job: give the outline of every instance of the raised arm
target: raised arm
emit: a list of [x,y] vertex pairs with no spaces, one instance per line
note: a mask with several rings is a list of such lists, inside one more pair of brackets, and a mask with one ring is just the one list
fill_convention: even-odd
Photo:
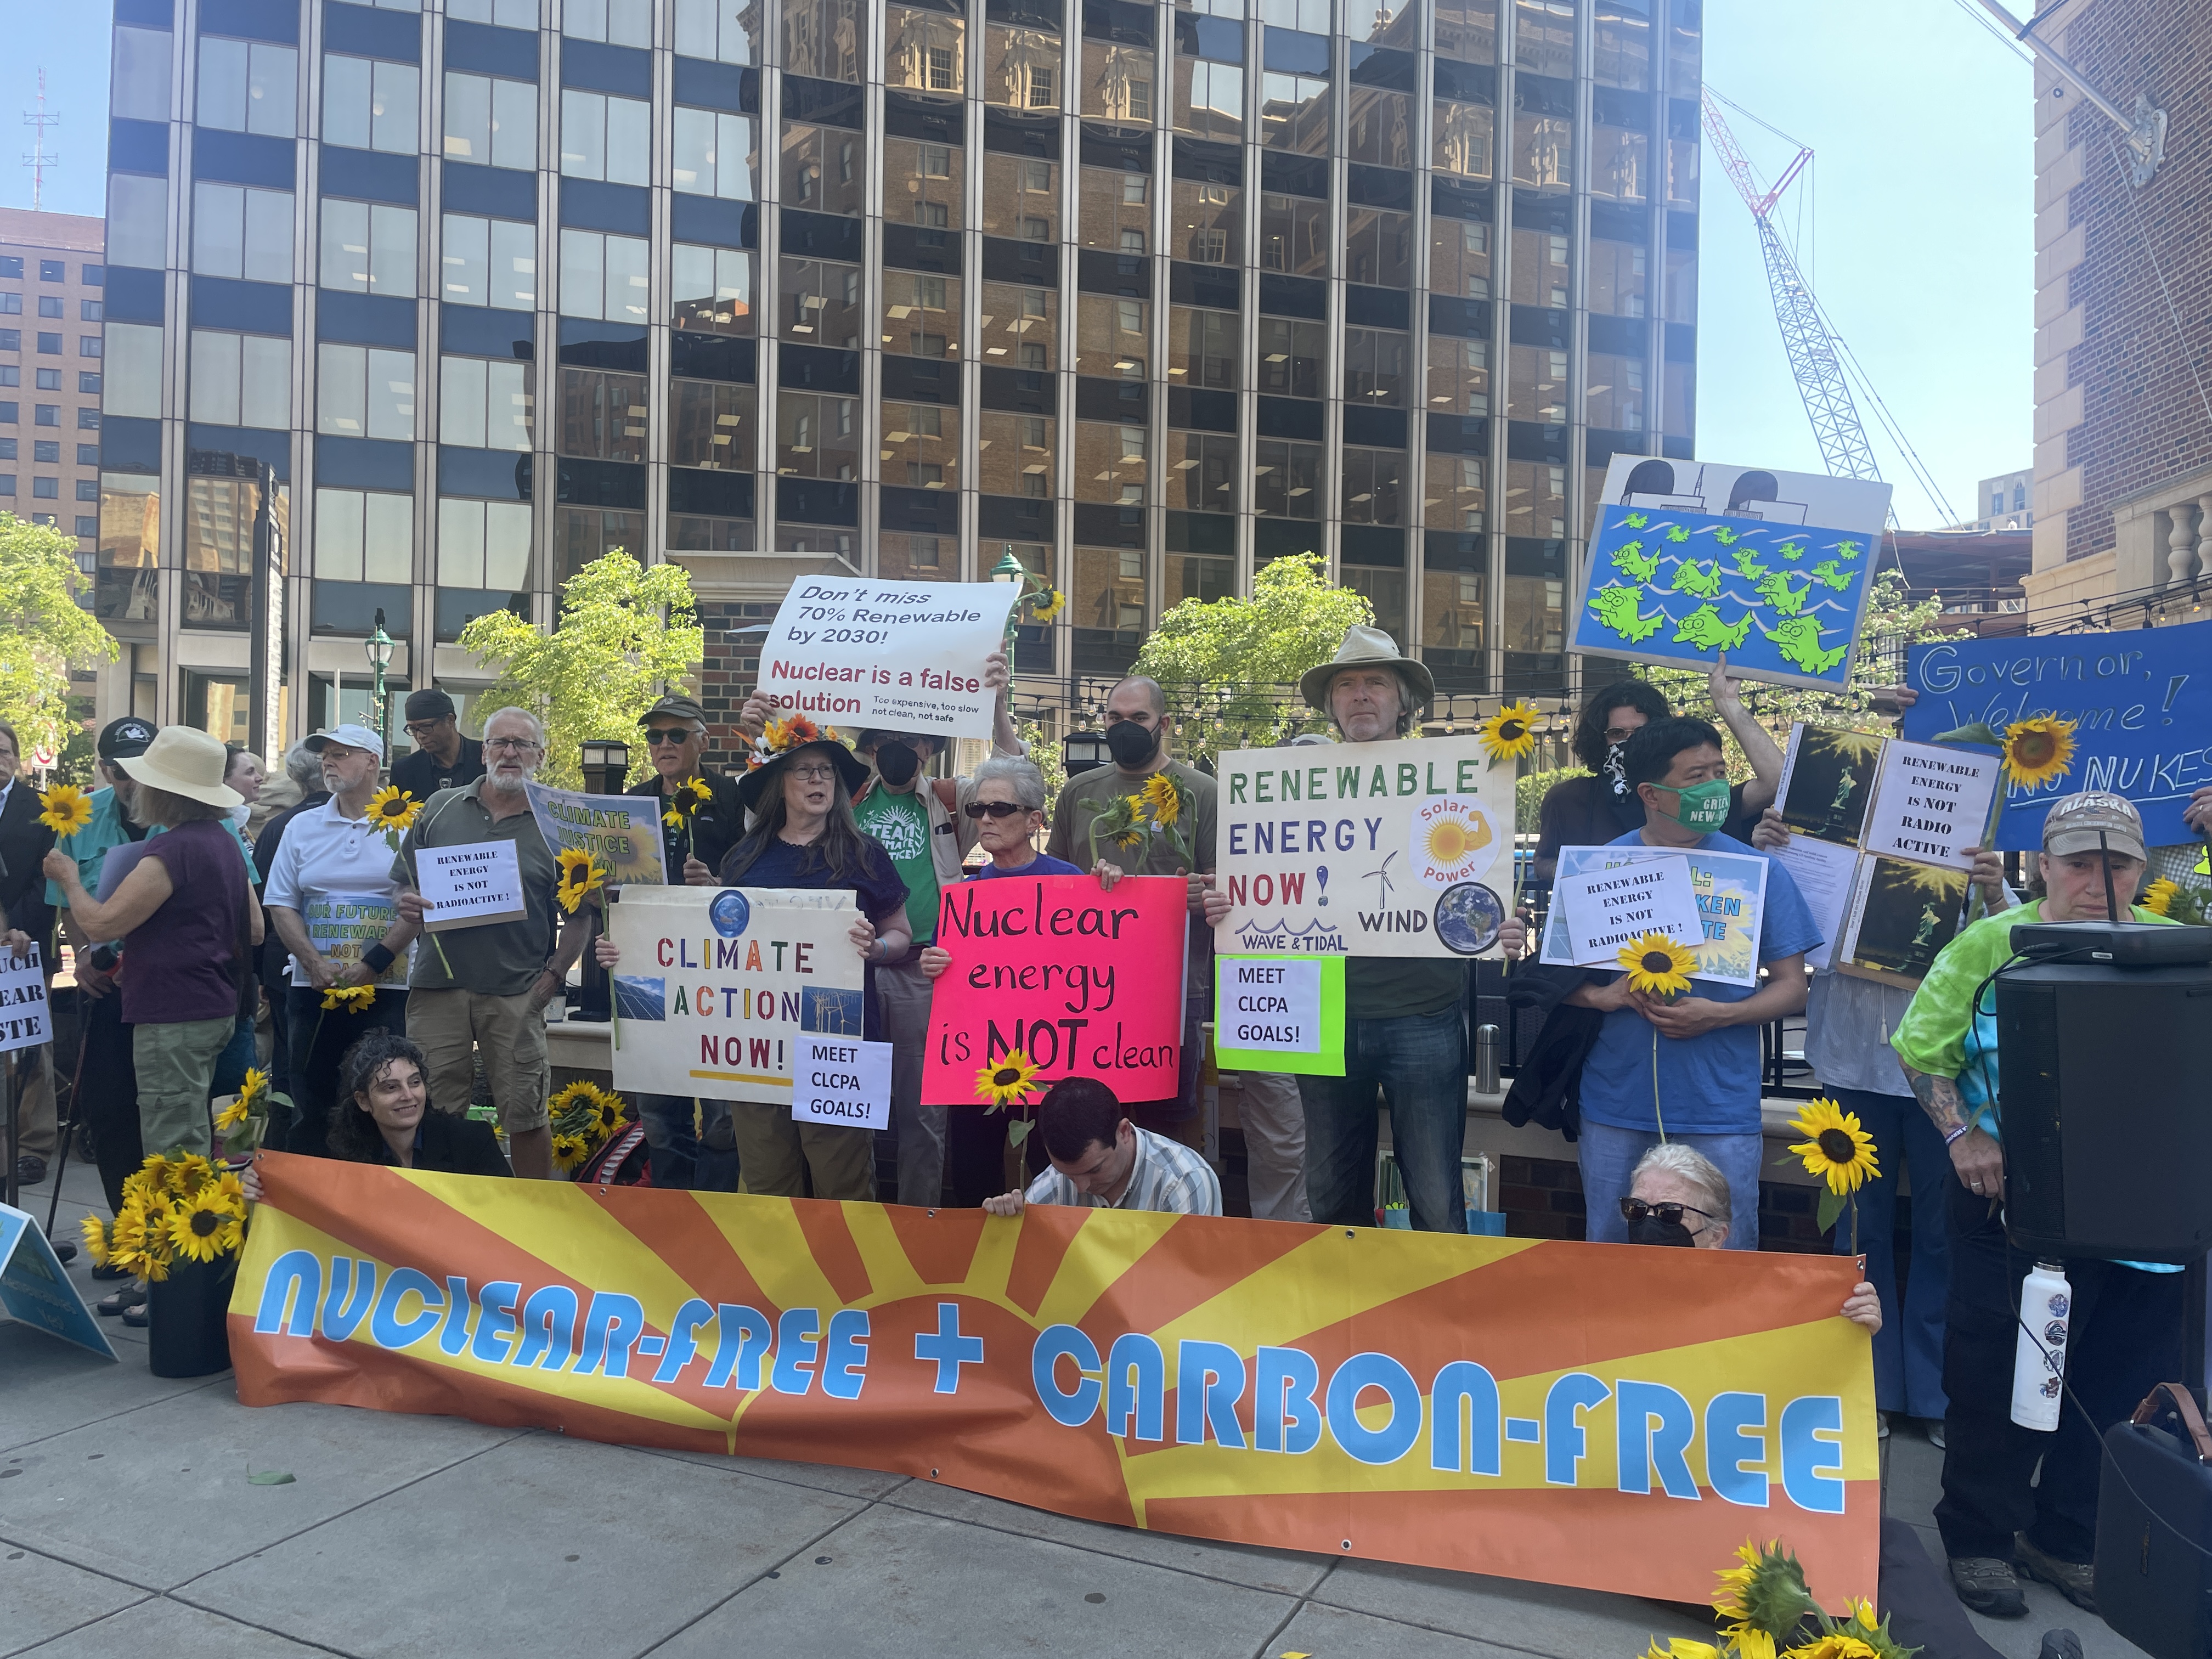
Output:
[[1728,675],[1724,652],[1720,653],[1709,676],[1709,689],[1717,712],[1753,768],[1754,776],[1745,784],[1743,799],[1747,810],[1759,811],[1778,799],[1784,763],[1784,754],[1767,729],[1752,715],[1741,700],[1741,682]]

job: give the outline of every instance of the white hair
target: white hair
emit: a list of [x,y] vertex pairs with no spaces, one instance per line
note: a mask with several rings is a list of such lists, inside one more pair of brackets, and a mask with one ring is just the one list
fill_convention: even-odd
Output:
[[322,765],[320,753],[309,750],[304,740],[286,750],[283,761],[283,772],[305,792],[319,785],[322,779]]
[[492,711],[484,719],[482,729],[487,732],[493,720],[506,714],[514,714],[529,721],[535,741],[543,746],[546,744],[548,733],[544,722],[536,713],[520,706],[510,705]]
[[1682,1143],[1663,1142],[1649,1148],[1637,1164],[1629,1183],[1632,1191],[1636,1178],[1648,1170],[1672,1173],[1698,1188],[1706,1195],[1704,1208],[1711,1222],[1725,1234],[1732,1229],[1732,1206],[1728,1182],[1717,1166],[1701,1152]]
[[993,756],[979,764],[972,776],[972,784],[978,787],[987,781],[999,781],[1009,784],[1016,802],[1026,811],[1042,811],[1048,796],[1045,781],[1036,763],[1024,757]]

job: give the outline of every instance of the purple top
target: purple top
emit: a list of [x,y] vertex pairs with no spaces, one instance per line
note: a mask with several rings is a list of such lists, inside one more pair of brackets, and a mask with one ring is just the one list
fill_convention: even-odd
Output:
[[202,819],[137,843],[132,865],[154,858],[167,866],[173,895],[127,937],[122,982],[122,1017],[131,1025],[235,1018],[239,1006],[238,969],[234,958],[248,896],[247,868],[238,855],[235,836],[227,821]]
[[970,873],[966,878],[972,880],[1018,877],[1040,877],[1050,875],[1080,875],[1085,872],[1072,863],[1044,854],[1039,854],[1028,864],[1013,870],[1001,868],[994,863],[988,863]]

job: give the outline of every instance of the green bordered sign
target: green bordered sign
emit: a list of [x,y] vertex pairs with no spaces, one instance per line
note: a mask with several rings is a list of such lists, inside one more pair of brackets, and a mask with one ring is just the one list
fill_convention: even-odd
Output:
[[1342,1076],[1345,1072],[1344,957],[1317,955],[1218,955],[1214,1036],[1217,1065],[1224,1070]]

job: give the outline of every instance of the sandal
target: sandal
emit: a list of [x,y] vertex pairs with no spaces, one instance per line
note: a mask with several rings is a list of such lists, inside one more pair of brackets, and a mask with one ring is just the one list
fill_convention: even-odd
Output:
[[143,1304],[125,1310],[121,1316],[122,1322],[125,1326],[135,1328],[145,1328],[149,1323],[149,1310]]
[[136,1284],[124,1285],[94,1304],[95,1311],[102,1316],[115,1317],[143,1304],[146,1299],[146,1291]]

